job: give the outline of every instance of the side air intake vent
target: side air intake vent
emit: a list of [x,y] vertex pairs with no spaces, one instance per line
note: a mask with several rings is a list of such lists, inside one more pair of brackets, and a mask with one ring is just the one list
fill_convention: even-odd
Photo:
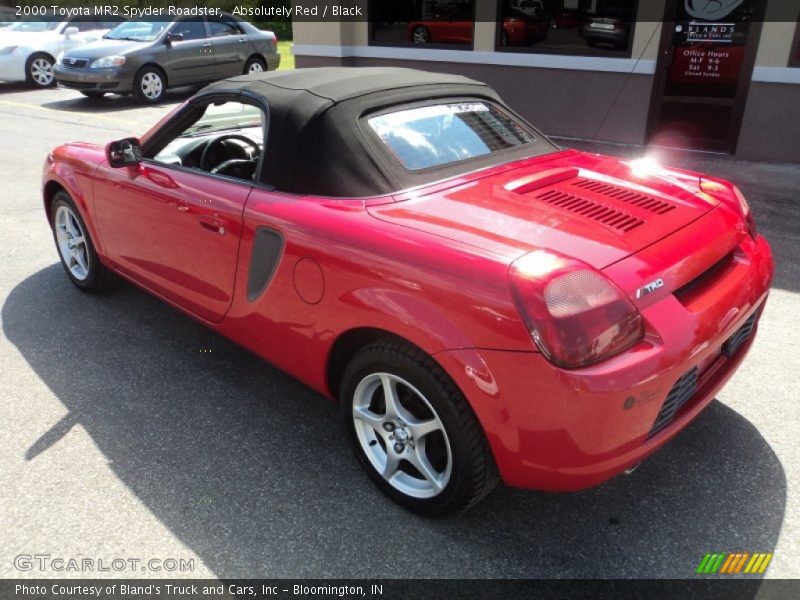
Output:
[[657,214],[662,215],[674,209],[674,205],[645,194],[595,180],[583,178],[578,178],[572,185],[578,188],[609,197]]
[[648,436],[648,438],[653,436],[666,427],[672,422],[677,412],[697,392],[698,376],[698,368],[694,367],[680,378],[671,389],[664,403]]
[[620,211],[605,206],[587,199],[557,190],[552,189],[534,196],[539,200],[567,211],[592,219],[619,231],[627,233],[642,225],[644,221]]

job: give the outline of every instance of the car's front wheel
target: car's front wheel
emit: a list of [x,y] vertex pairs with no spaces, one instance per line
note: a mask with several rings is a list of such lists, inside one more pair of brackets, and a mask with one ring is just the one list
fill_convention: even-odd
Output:
[[54,70],[54,59],[49,55],[42,53],[38,53],[31,56],[28,60],[26,66],[26,77],[29,84],[38,88],[45,88],[50,87],[55,84]]
[[69,194],[62,190],[55,194],[50,211],[51,225],[57,249],[65,271],[72,283],[84,291],[98,292],[108,288],[112,284],[113,276],[101,263],[88,230],[74,202]]
[[464,510],[479,501],[496,486],[498,477],[491,453],[482,430],[469,404],[450,378],[432,358],[417,348],[397,340],[387,339],[373,344],[360,351],[347,367],[343,378],[341,400],[344,424],[359,462],[376,485],[395,502],[417,513],[430,516],[440,516]]
[[134,88],[133,92],[136,99],[140,102],[148,104],[153,104],[158,102],[164,97],[166,90],[166,80],[162,71],[156,67],[146,66],[141,69],[137,74],[134,81]]

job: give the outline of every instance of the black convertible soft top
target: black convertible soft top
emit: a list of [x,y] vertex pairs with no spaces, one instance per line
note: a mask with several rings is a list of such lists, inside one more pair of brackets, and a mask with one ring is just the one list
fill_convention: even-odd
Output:
[[380,143],[361,128],[360,119],[367,114],[395,106],[409,105],[440,98],[482,98],[501,105],[512,114],[495,92],[485,84],[461,76],[398,68],[332,67],[254,74],[225,79],[204,88],[197,97],[220,93],[246,93],[263,99],[269,107],[269,121],[261,181],[285,192],[340,197],[362,197],[389,194],[510,160],[552,151],[554,147],[539,132],[534,132],[538,142],[507,151],[419,172],[408,171],[385,150]]

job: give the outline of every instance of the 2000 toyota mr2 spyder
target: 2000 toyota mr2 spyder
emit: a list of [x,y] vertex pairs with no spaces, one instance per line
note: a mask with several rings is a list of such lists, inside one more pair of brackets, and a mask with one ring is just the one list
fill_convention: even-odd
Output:
[[545,490],[576,490],[597,484],[636,465],[684,428],[710,401],[735,370],[751,344],[773,275],[773,260],[741,192],[731,183],[704,175],[561,149],[512,111],[490,87],[462,77],[388,68],[327,68],[234,77],[209,86],[180,106],[141,138],[111,142],[106,148],[79,143],[59,147],[48,156],[44,171],[44,205],[67,277],[83,291],[101,291],[115,273],[150,291],[341,404],[345,427],[361,466],[384,493],[407,508],[425,514],[446,514],[475,504],[501,479],[508,485]]

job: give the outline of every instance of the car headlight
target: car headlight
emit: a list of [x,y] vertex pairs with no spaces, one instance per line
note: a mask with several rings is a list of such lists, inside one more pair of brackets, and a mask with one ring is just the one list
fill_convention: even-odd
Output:
[[17,47],[18,46],[8,46],[0,48],[0,55],[7,55],[12,53]]
[[100,59],[96,60],[91,63],[90,68],[105,68],[118,66],[122,66],[126,61],[126,56],[113,55],[115,56],[107,56]]

